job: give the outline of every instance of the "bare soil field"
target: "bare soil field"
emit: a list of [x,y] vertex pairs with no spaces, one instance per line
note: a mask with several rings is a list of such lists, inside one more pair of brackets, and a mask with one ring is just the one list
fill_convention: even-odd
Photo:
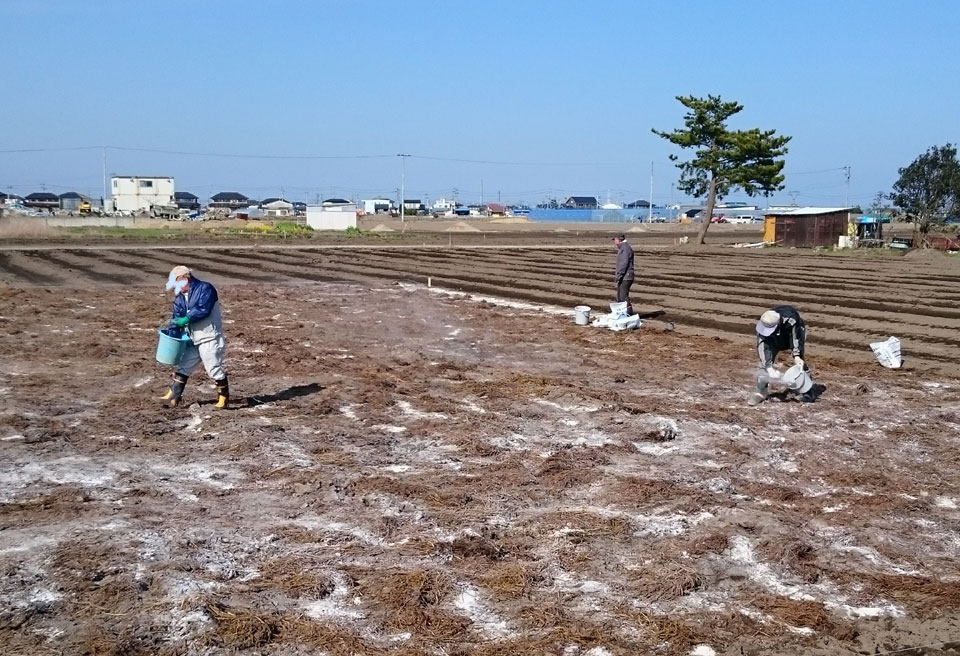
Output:
[[[670,320],[684,333],[735,336],[750,341],[755,317],[766,308],[787,302],[798,307],[809,325],[810,341],[828,353],[867,362],[873,359],[868,344],[895,335],[903,342],[908,367],[955,372],[960,341],[960,261],[955,256],[917,251],[906,256],[814,254],[808,251],[717,248],[706,250],[650,249],[638,244],[637,279],[632,291],[636,304],[656,327]],[[147,248],[122,249],[109,246],[88,249],[0,250],[0,284],[38,285],[153,284],[167,274],[174,260],[199,265],[212,281],[285,284],[324,281],[381,282],[387,280],[424,283],[475,294],[498,296],[570,308],[582,302],[601,310],[611,301],[613,246],[469,247],[395,245],[381,248],[335,246],[259,245],[205,247],[169,246],[160,243]]]
[[[945,255],[893,259],[737,252],[640,253],[642,309],[662,314],[627,334],[574,326],[568,315],[523,303],[606,303],[613,249],[186,250],[20,250],[0,253],[0,601],[0,654],[176,655],[436,655],[948,654],[960,649],[960,380],[956,378],[957,268]],[[186,263],[218,285],[225,313],[233,408],[213,411],[214,389],[201,373],[191,379],[183,409],[159,408],[170,371],[154,362],[155,330],[172,302],[161,288],[172,263]],[[826,392],[812,405],[786,397],[747,409],[754,364],[749,329],[763,307],[786,300],[796,304],[811,323],[810,365]],[[891,372],[868,360],[866,342],[890,334],[903,338],[910,368]],[[508,296],[516,302],[490,302],[470,295]],[[661,331],[665,319],[678,322],[677,332]]]

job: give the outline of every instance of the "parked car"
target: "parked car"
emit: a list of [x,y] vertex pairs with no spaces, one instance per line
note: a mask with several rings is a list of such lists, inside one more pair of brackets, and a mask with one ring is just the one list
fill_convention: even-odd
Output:
[[738,216],[731,217],[727,219],[727,222],[733,224],[748,224],[760,220],[752,215],[736,215]]

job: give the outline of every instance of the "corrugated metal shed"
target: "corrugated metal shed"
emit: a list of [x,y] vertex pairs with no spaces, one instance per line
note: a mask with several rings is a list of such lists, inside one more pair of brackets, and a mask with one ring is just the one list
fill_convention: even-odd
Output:
[[767,214],[768,225],[772,221],[774,225],[774,241],[784,246],[801,247],[826,247],[836,245],[840,236],[846,234],[850,208],[836,208],[806,207]]

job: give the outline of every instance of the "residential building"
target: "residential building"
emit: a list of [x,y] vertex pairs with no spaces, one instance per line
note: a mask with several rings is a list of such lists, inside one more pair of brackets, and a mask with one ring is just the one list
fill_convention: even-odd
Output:
[[248,207],[252,201],[247,197],[237,192],[220,192],[212,197],[208,207],[213,208],[217,208],[233,210]]
[[591,197],[571,196],[563,203],[563,207],[577,209],[589,209],[593,210],[598,208],[598,202],[596,197]]
[[504,205],[497,203],[488,203],[486,207],[487,214],[491,216],[497,217],[497,216],[501,217],[506,215],[506,209]]
[[627,204],[624,206],[628,209],[650,208],[650,202],[643,200],[637,200],[633,202]]
[[261,202],[260,207],[266,217],[290,217],[295,215],[294,207],[293,203],[287,201],[281,198],[267,198]]
[[194,194],[187,192],[174,192],[174,199],[175,203],[179,209],[194,211],[198,211],[200,208],[199,198]]
[[23,202],[23,206],[37,210],[41,210],[52,211],[60,208],[60,198],[55,194],[47,192],[35,192],[26,196]]
[[436,211],[443,212],[454,210],[456,208],[457,204],[455,200],[449,200],[445,198],[441,198],[434,202],[431,208]]
[[384,198],[375,198],[362,201],[364,214],[385,214],[390,212],[393,208],[394,204],[391,200]]
[[59,196],[60,209],[75,212],[79,210],[82,203],[91,203],[91,198],[76,192],[67,192]]
[[148,211],[155,205],[172,205],[174,201],[174,178],[169,176],[116,176],[111,177],[111,197],[114,209],[121,212],[143,212]]

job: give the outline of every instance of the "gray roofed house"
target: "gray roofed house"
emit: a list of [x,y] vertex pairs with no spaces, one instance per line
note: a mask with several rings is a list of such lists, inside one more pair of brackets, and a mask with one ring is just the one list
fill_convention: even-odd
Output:
[[598,203],[596,197],[592,197],[570,196],[562,205],[567,208],[584,209],[597,209]]
[[200,208],[199,198],[190,192],[174,192],[174,201],[178,208],[194,211],[199,210]]
[[48,192],[35,192],[26,197],[23,204],[27,207],[42,210],[52,210],[59,209],[60,205],[60,198],[55,194]]
[[209,206],[213,208],[219,208],[236,209],[249,206],[252,202],[249,198],[237,192],[220,192],[212,197]]
[[90,203],[90,197],[72,191],[59,195],[59,205],[60,209],[71,211],[78,211],[81,203],[85,202]]

